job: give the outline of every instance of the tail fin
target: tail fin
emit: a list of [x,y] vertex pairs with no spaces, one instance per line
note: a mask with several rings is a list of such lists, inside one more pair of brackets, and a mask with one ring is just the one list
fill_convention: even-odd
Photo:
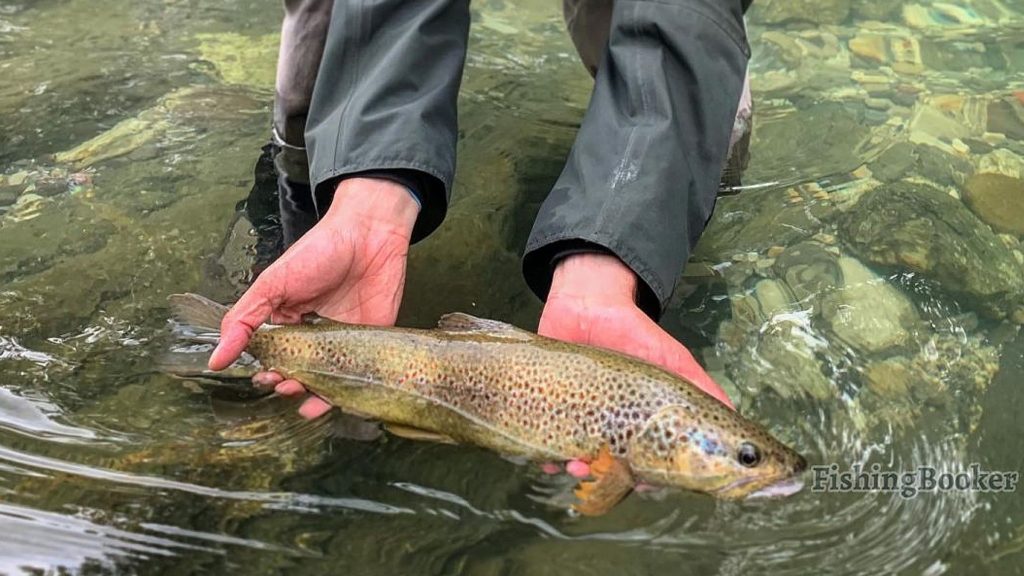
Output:
[[222,319],[229,309],[228,307],[196,294],[188,293],[184,294],[175,294],[168,297],[178,321],[201,331],[218,333]]

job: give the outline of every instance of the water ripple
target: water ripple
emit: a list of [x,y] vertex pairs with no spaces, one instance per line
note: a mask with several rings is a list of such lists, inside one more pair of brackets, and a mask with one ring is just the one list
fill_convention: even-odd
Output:
[[281,491],[277,492],[234,491],[147,475],[135,474],[79,464],[35,454],[31,454],[0,446],[0,460],[51,472],[57,472],[124,485],[175,491],[210,498],[248,501],[262,503],[265,508],[306,512],[319,512],[330,509],[344,509],[382,514],[406,514],[414,512],[409,509],[358,498],[332,497]]

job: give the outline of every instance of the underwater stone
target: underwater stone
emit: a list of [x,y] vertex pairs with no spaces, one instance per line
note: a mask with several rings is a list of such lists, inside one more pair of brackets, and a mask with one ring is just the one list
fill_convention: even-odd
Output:
[[903,19],[908,26],[919,29],[949,27],[977,27],[985,24],[985,20],[973,10],[967,7],[946,3],[938,2],[928,6],[923,6],[919,4],[911,4],[903,6]]
[[16,189],[10,188],[0,188],[0,207],[5,206],[11,205],[17,200],[19,193]]
[[235,33],[220,32],[215,34],[211,33],[202,33],[195,36],[198,43],[198,50],[201,59],[213,64],[219,76],[225,83],[264,88],[273,86],[275,81],[275,65],[279,48],[279,34],[271,34],[252,36]]
[[1024,141],[1024,104],[1016,98],[1008,98],[990,103],[987,110],[987,131],[1002,133],[1015,140]]
[[899,142],[889,147],[875,160],[868,166],[874,176],[882,181],[892,181],[900,179],[916,163],[915,146],[908,142]]
[[880,64],[889,66],[896,72],[902,74],[920,74],[924,69],[920,47],[918,40],[911,36],[896,34],[881,34],[873,32],[862,32],[850,39],[848,45],[852,53],[871,67]]
[[1024,180],[1000,174],[988,173],[976,174],[968,179],[964,187],[964,197],[973,212],[980,218],[997,230],[1020,235],[1024,234]]
[[822,315],[829,322],[831,330],[837,337],[859,351],[865,353],[874,353],[906,345],[911,341],[913,331],[920,325],[920,319],[915,308],[903,294],[857,260],[849,257],[840,257],[837,263],[843,279],[843,286],[822,297]]
[[1017,178],[1024,178],[1024,158],[1008,150],[1002,148],[998,148],[976,159],[977,172],[982,173],[995,173]]
[[[975,170],[968,159],[955,153],[951,154],[929,145],[920,145],[914,150],[917,157],[917,173],[937,183],[945,185],[962,185],[966,178]],[[956,151],[950,144],[950,151]]]
[[789,321],[767,324],[754,351],[754,357],[761,373],[759,380],[771,387],[784,398],[790,398],[802,393],[816,399],[825,399],[835,396],[834,386],[824,374],[821,361],[817,357],[812,342],[821,341],[820,336],[815,335],[804,325]]
[[845,21],[850,12],[851,0],[763,0],[753,4],[753,9],[750,16],[753,21],[766,23],[799,22],[805,22],[815,24],[838,24]]
[[854,3],[852,10],[856,19],[866,20],[889,21],[899,8],[899,4],[890,0],[864,0]]
[[841,285],[843,280],[842,273],[837,265],[835,256],[829,252],[825,246],[817,242],[805,241],[790,247],[776,259],[774,269],[777,276],[784,279],[795,299],[802,302],[812,300],[820,294],[831,290]]
[[940,39],[936,40],[922,40],[920,44],[921,48],[921,60],[927,69],[934,72],[947,71],[967,72],[974,68],[984,68],[988,67],[997,70],[1002,70],[1006,68],[1006,62],[1000,51],[996,47],[979,51],[973,50],[950,50],[949,39]]
[[848,245],[856,254],[869,262],[898,270],[910,270],[937,282],[946,290],[964,297],[963,304],[978,309],[991,317],[1002,318],[1017,308],[1024,299],[1024,273],[1011,251],[990,229],[961,202],[929,186],[900,182],[880,187],[867,193],[856,205],[839,220],[839,229]]

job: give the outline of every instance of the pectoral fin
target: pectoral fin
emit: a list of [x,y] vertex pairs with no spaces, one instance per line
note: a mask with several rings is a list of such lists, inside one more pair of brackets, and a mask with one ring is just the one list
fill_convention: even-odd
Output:
[[612,456],[608,448],[603,446],[597,458],[590,465],[590,470],[593,480],[580,482],[575,494],[579,502],[572,507],[580,513],[587,516],[594,516],[601,515],[607,512],[626,496],[632,488],[634,483],[630,470],[624,462]]
[[412,440],[433,442],[449,444],[457,444],[451,437],[445,435],[416,428],[397,424],[387,423],[384,426],[388,432],[396,436]]
[[448,332],[459,333],[476,333],[498,338],[514,339],[520,341],[527,341],[537,338],[535,334],[519,328],[510,324],[494,320],[480,318],[460,312],[444,314],[438,321],[438,329]]

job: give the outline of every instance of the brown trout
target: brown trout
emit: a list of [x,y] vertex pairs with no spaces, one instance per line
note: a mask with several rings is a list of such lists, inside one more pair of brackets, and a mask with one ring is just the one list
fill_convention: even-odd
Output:
[[[549,339],[504,323],[456,313],[442,317],[436,329],[429,330],[342,324],[328,321],[292,326],[263,325],[253,335],[247,349],[264,367],[296,380],[343,411],[381,421],[399,435],[419,430],[418,437],[475,445],[501,453],[541,461],[585,460],[591,463],[591,478],[576,489],[578,511],[591,516],[608,511],[639,482],[660,486],[679,487],[725,499],[791,494],[803,487],[799,477],[806,467],[805,459],[753,423],[678,376],[644,361],[606,350]],[[195,294],[170,297],[182,322],[215,332],[227,308]]]

